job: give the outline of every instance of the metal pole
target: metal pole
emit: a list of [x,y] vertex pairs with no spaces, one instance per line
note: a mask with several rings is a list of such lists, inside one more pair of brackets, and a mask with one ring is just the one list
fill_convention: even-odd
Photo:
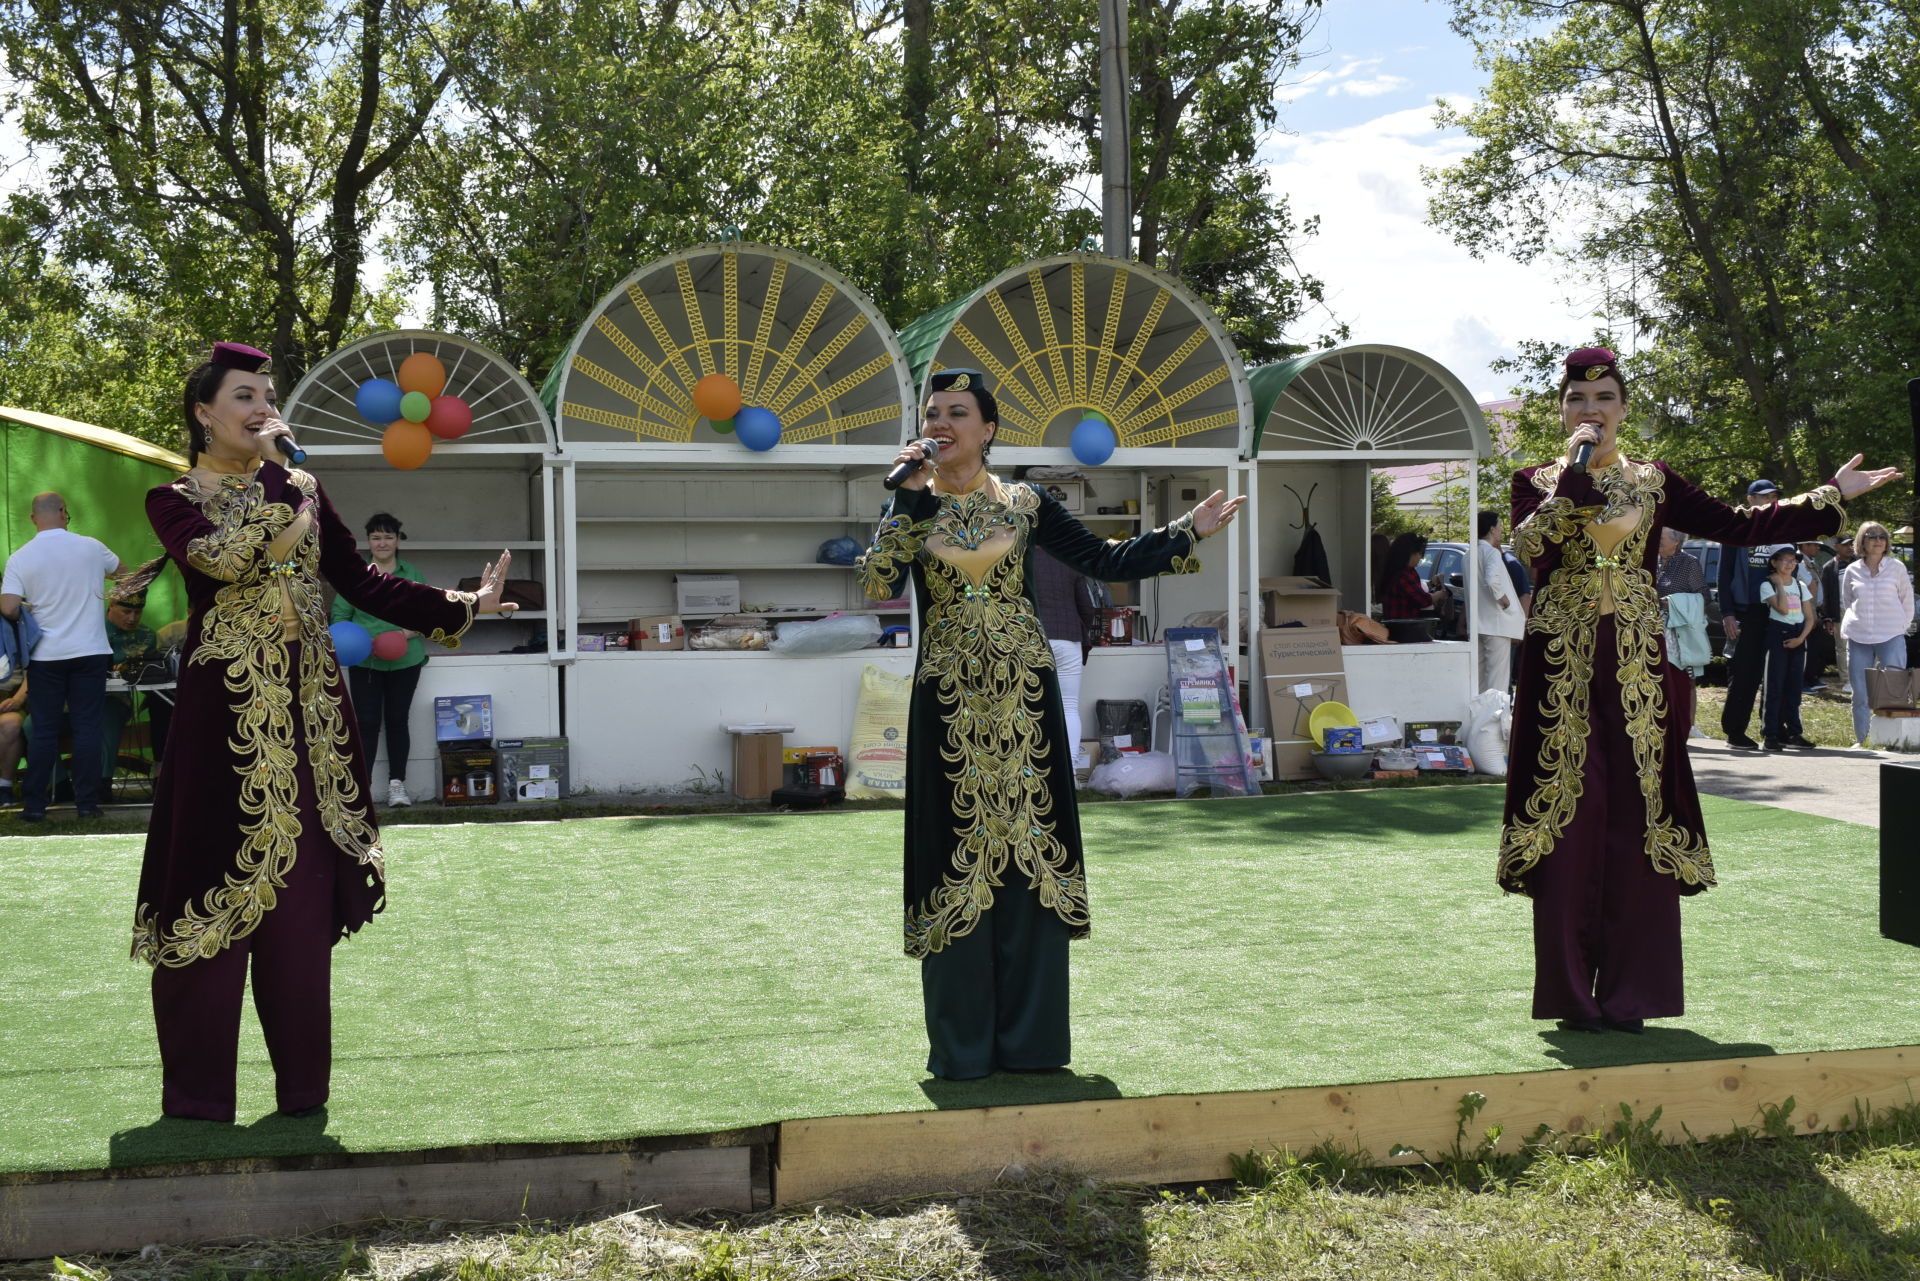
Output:
[[1119,258],[1132,258],[1130,178],[1130,135],[1127,112],[1130,78],[1128,59],[1128,0],[1100,0],[1100,54],[1103,244],[1106,254]]

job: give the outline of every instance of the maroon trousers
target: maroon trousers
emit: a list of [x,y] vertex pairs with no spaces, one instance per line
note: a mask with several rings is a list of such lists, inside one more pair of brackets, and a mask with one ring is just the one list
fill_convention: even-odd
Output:
[[152,995],[163,1068],[162,1112],[168,1116],[231,1122],[235,1118],[237,1055],[243,998],[251,958],[254,1001],[276,1077],[276,1106],[288,1113],[318,1106],[328,1099],[331,1060],[330,961],[335,934],[333,904],[335,866],[341,856],[323,841],[304,841],[275,906],[252,933],[216,955],[178,968],[158,967],[153,974]]
[[[1678,880],[1654,870],[1645,852],[1646,814],[1616,675],[1612,618],[1599,627],[1583,790],[1573,819],[1554,849],[1527,876],[1532,896],[1536,974],[1532,1014],[1535,1019],[1642,1019],[1676,1016],[1684,1012]],[[1688,716],[1682,705],[1669,710],[1682,723]]]

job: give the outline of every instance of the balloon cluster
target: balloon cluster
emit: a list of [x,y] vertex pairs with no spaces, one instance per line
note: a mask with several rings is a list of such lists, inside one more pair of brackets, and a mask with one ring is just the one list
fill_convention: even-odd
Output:
[[740,388],[732,378],[718,372],[705,375],[696,382],[693,391],[694,408],[720,433],[735,433],[740,442],[749,449],[760,452],[771,450],[779,443],[783,428],[778,415],[770,409],[744,405]]
[[1073,427],[1070,439],[1071,450],[1078,461],[1089,466],[1097,466],[1108,460],[1114,452],[1117,444],[1117,436],[1112,426],[1100,414],[1091,412]]
[[403,657],[407,652],[409,641],[405,634],[398,630],[388,630],[374,637],[360,622],[340,621],[332,624],[329,629],[338,662],[343,666],[357,666],[371,658],[390,661]]
[[443,362],[428,352],[414,352],[402,361],[395,380],[376,377],[360,384],[355,395],[356,410],[369,422],[387,427],[382,439],[382,452],[390,465],[410,471],[424,464],[430,456],[434,439],[457,439],[466,434],[473,422],[472,409],[459,397],[443,394],[448,375]]

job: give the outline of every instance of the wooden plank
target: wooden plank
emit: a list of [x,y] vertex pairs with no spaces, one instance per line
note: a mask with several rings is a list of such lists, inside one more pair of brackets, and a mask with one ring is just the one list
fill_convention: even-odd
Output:
[[1383,1161],[1396,1143],[1440,1155],[1455,1142],[1458,1103],[1474,1090],[1489,1101],[1468,1130],[1470,1148],[1490,1124],[1505,1127],[1500,1150],[1511,1151],[1541,1124],[1574,1134],[1609,1125],[1628,1104],[1637,1119],[1663,1108],[1660,1129],[1669,1139],[1727,1133],[1739,1125],[1757,1126],[1762,1106],[1794,1098],[1793,1124],[1806,1132],[1839,1125],[1858,1102],[1876,1108],[1912,1102],[1920,1075],[1920,1046],[1890,1048],[1204,1095],[1165,1096],[1001,1108],[823,1118],[782,1124],[772,1187],[778,1204],[973,1190],[988,1185],[1009,1165],[1058,1165],[1104,1179],[1155,1184],[1228,1178],[1231,1155],[1285,1147],[1299,1152],[1327,1139]]
[[307,1233],[337,1225],[387,1218],[504,1221],[569,1217],[611,1207],[655,1206],[672,1215],[707,1209],[752,1210],[753,1147],[707,1147],[658,1152],[613,1152],[496,1160],[349,1166],[344,1168],[77,1179],[0,1185],[0,1259],[131,1251],[150,1243],[167,1244]]

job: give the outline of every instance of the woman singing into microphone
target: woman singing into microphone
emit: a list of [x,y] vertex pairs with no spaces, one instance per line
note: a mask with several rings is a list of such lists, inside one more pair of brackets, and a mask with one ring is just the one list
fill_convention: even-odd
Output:
[[[1626,459],[1616,441],[1630,399],[1613,352],[1591,347],[1568,355],[1559,390],[1559,411],[1569,434],[1563,459],[1515,473],[1512,488],[1513,543],[1537,582],[1520,665],[1498,878],[1502,889],[1532,897],[1536,968],[1532,1015],[1580,1031],[1641,1031],[1644,1019],[1683,1014],[1679,899],[1713,886],[1714,872],[1686,750],[1688,681],[1668,663],[1656,585],[1657,531],[1665,525],[1738,546],[1788,542],[1831,534],[1845,524],[1842,502],[1899,477],[1892,469],[1861,472],[1858,456],[1812,492],[1764,509],[1728,508],[1660,463]],[[1581,469],[1582,446],[1590,446],[1591,464]]]
[[[987,471],[987,455],[997,428],[997,404],[978,370],[947,370],[930,378],[922,435],[938,443],[937,465],[913,472],[897,492],[862,563],[862,585],[873,599],[897,596],[910,575],[924,614],[908,729],[905,854],[905,942],[907,955],[921,960],[930,1072],[947,1080],[983,1077],[996,1070],[1039,1071],[1064,1067],[1069,1059],[1067,942],[1089,934],[1089,914],[1071,758],[1073,743],[1064,719],[1051,648],[1034,606],[1032,561],[1037,547],[1096,581],[1120,581],[1167,573],[1197,572],[1197,543],[1230,523],[1243,501],[1216,494],[1163,528],[1117,543],[1089,532],[1037,485],[1001,482]],[[900,451],[901,463],[920,457],[918,442]]]
[[479,595],[437,589],[377,572],[366,564],[314,476],[271,459],[288,426],[279,419],[266,353],[222,342],[188,377],[182,404],[194,467],[179,480],[149,491],[146,510],[167,554],[147,574],[173,560],[186,580],[190,609],[174,714],[152,812],[133,931],[132,956],[153,966],[152,995],[163,1068],[162,1111],[172,1117],[231,1122],[235,1115],[237,1040],[248,970],[283,1113],[310,1113],[328,1099],[330,1068],[330,948],[381,910],[384,893],[383,850],[369,797],[367,764],[329,634],[325,583],[360,608],[453,646],[477,613],[496,612],[509,558],[487,567]]

